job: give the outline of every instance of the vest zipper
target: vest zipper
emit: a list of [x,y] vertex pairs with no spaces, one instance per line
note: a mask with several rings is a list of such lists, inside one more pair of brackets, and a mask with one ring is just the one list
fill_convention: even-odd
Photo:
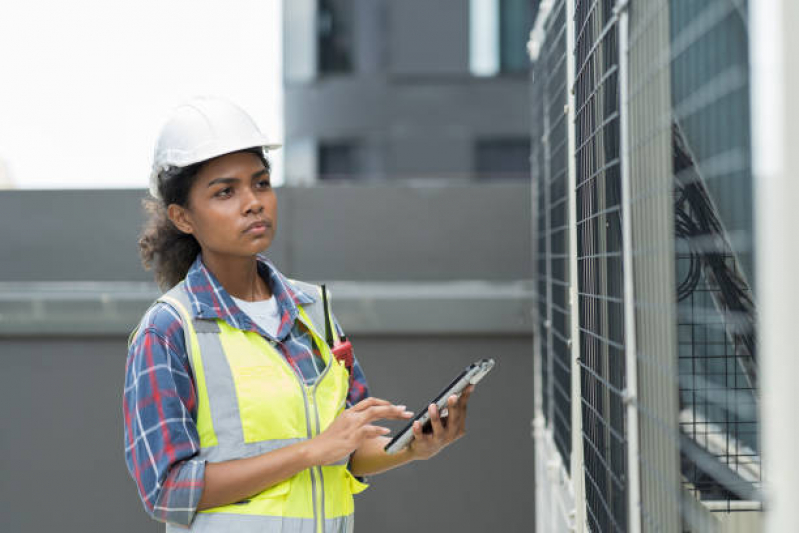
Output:
[[[303,379],[284,357],[281,357],[297,379],[303,394],[306,414],[306,427],[309,440],[319,434],[321,430],[321,426],[316,403],[316,392],[319,385],[327,374],[335,360],[331,352],[324,370],[317,378],[312,388],[306,385]],[[324,533],[325,524],[324,501],[324,480],[321,466],[316,466],[309,469],[312,484],[314,515],[316,533]],[[311,423],[310,412],[312,408],[315,424]],[[317,487],[315,472],[319,478],[319,487]],[[311,331],[312,342],[315,342],[314,333]],[[306,324],[310,332],[311,328]]]
[[[311,406],[308,399],[308,387],[303,383],[302,378],[295,373],[295,376],[298,380],[303,397],[306,416],[306,428],[308,441],[314,437],[313,426],[311,422]],[[315,471],[316,466],[308,469],[311,480],[312,490],[312,500],[315,528],[318,533],[319,531],[319,524],[318,503],[319,499]]]
[[[321,427],[316,400],[316,390],[328,372],[334,360],[332,354],[324,371],[320,374],[312,387],[307,386],[301,376],[283,359],[297,380],[303,395],[306,414],[306,429],[309,440],[320,433]],[[325,520],[324,505],[324,480],[321,466],[314,466],[309,469],[311,480],[315,527],[316,533],[324,533]],[[320,481],[317,485],[317,475]],[[313,419],[310,417],[313,410]]]
[[[318,533],[323,533],[324,525],[326,521],[325,510],[325,491],[323,470],[323,466],[318,466],[318,473],[320,481],[320,513],[321,519]],[[323,373],[317,380],[311,392],[310,397],[313,404],[316,427],[316,434],[321,433],[321,427],[316,399],[316,393],[323,376],[327,371],[330,365],[329,364]],[[333,360],[331,356],[330,363]]]
[[[319,478],[318,491],[318,497],[314,497],[314,513],[317,518],[317,525],[316,529],[317,533],[324,533],[325,520],[324,503],[324,480],[321,466],[316,466],[311,468],[312,476],[314,468]],[[307,391],[309,400],[315,423],[315,431],[311,431],[314,437],[320,433],[320,427],[318,409],[315,396],[316,386],[311,389]],[[309,424],[314,426],[313,422],[309,420]],[[315,385],[318,385],[319,381],[318,379]]]

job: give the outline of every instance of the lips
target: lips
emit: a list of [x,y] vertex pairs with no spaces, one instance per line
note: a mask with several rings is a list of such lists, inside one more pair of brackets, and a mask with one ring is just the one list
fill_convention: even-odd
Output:
[[267,220],[257,220],[247,226],[243,231],[244,233],[251,232],[256,232],[263,231],[271,226],[271,222]]

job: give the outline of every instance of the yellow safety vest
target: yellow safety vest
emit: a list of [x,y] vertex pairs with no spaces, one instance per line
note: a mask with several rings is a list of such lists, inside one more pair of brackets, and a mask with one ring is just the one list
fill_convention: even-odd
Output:
[[[258,333],[236,329],[223,320],[194,318],[190,312],[191,305],[182,282],[157,300],[173,306],[181,315],[198,400],[196,420],[201,449],[197,458],[215,462],[254,456],[314,437],[324,431],[345,408],[350,376],[342,363],[337,361],[320,334],[318,317],[315,323],[309,316],[321,317],[321,297],[307,309],[299,306],[299,318],[309,330],[326,364],[325,369],[313,385],[306,385],[271,342]],[[190,531],[205,531],[308,533],[350,533],[353,527],[353,495],[367,488],[348,471],[346,458],[335,465],[311,467],[241,502],[201,511],[196,514]],[[166,531],[187,531],[169,526]],[[320,288],[303,283],[293,282],[304,287]]]

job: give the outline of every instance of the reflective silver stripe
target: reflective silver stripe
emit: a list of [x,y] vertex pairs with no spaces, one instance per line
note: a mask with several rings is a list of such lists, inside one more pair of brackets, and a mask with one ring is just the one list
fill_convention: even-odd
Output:
[[[225,453],[229,448],[233,448],[244,442],[242,423],[238,407],[238,401],[234,379],[219,336],[219,326],[215,320],[193,319],[192,324],[198,341],[208,394],[209,409],[214,430],[221,453]],[[166,293],[183,305],[188,313],[192,309],[190,301],[182,282]],[[184,323],[185,341],[189,346],[190,340]]]
[[[197,513],[189,529],[167,524],[166,533],[184,533],[188,531],[194,533],[210,533],[225,532],[248,533],[254,532],[263,533],[315,533],[315,519],[305,518],[279,517],[219,513]],[[354,524],[353,515],[346,516],[329,519],[325,521],[324,533],[352,533]]]
[[217,326],[216,332],[207,320],[195,320],[193,324],[196,332],[205,376],[206,387],[208,392],[209,411],[219,447],[225,449],[237,446],[244,442],[243,428],[238,406],[237,391],[231,369],[222,345],[217,324],[213,321],[213,326]]
[[233,459],[251,457],[276,450],[303,441],[307,439],[296,438],[294,439],[282,439],[268,440],[252,443],[243,443],[243,442],[205,448],[202,453],[203,457],[212,462],[219,462]]

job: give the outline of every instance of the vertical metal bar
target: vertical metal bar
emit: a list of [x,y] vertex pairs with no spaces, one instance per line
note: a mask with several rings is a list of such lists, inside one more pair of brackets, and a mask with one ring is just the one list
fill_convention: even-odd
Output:
[[[552,274],[552,235],[551,206],[552,202],[550,186],[551,178],[551,154],[550,123],[548,109],[549,101],[547,88],[545,85],[543,99],[544,111],[542,116],[544,134],[542,138],[544,165],[544,183],[546,239],[545,238],[547,283],[547,316],[544,323],[546,338],[546,346],[545,363],[547,367],[547,388],[544,392],[548,397],[545,432],[547,436],[546,445],[549,451],[547,466],[547,478],[550,484],[549,491],[554,496],[550,498],[550,515],[556,523],[560,514],[561,494],[558,490],[558,483],[561,467],[561,459],[554,446],[550,447],[550,442],[554,442],[554,406],[553,337],[552,333],[553,315],[552,303],[553,299]],[[549,82],[549,72],[547,72],[546,86]]]
[[[550,189],[551,173],[550,155],[551,143],[549,136],[550,129],[548,113],[546,111],[548,100],[545,95],[544,100],[543,128],[544,134],[543,138],[544,170],[543,174],[544,182],[545,211],[546,215],[545,222],[545,236],[547,292],[546,319],[544,323],[546,339],[546,346],[545,363],[547,367],[547,388],[544,392],[548,397],[546,419],[550,432],[554,431],[553,417],[554,413],[553,355],[553,337],[552,333],[553,313],[552,303],[553,299],[552,289],[552,239],[551,206],[552,202]],[[546,94],[546,87],[544,93]]]
[[[543,333],[541,328],[542,318],[539,311],[540,307],[539,301],[542,296],[538,291],[540,272],[538,272],[539,233],[540,229],[538,221],[540,215],[538,211],[540,190],[539,183],[543,178],[540,172],[540,148],[535,162],[537,174],[531,188],[531,198],[534,216],[531,217],[533,242],[533,260],[537,298],[533,305],[534,343],[533,359],[534,415],[532,422],[532,433],[536,458],[535,487],[536,531],[546,531],[546,520],[551,520],[550,513],[543,512],[544,508],[540,503],[549,489],[547,485],[547,477],[540,467],[544,464],[540,459],[544,451],[545,420],[543,409],[543,397],[541,367],[543,363],[540,338]],[[532,143],[541,143],[540,129],[533,123],[532,128],[534,132],[538,132],[539,136],[533,136]],[[531,100],[531,106],[543,105],[543,99],[535,100],[541,96],[535,94]],[[536,82],[534,77],[537,73],[537,69],[533,67],[532,84],[534,88]],[[538,118],[538,114],[533,114],[534,120]]]
[[635,312],[632,225],[630,153],[628,39],[629,35],[628,0],[618,0],[615,9],[618,20],[618,35],[619,71],[618,76],[620,107],[620,165],[622,189],[622,243],[624,294],[625,362],[626,376],[625,396],[627,433],[627,463],[628,527],[630,533],[639,533],[641,529],[641,499],[639,470],[640,460],[637,401],[638,390],[637,383],[636,310]]
[[799,261],[799,241],[796,237],[796,229],[799,225],[799,210],[796,205],[799,196],[799,107],[796,97],[799,92],[799,73],[796,67],[795,51],[799,49],[799,4],[794,0],[749,2],[750,22],[751,107],[753,174],[754,179],[757,265],[756,272],[760,306],[760,331],[762,378],[762,433],[766,486],[766,532],[792,531],[796,528],[799,493],[796,489],[799,467],[795,448],[799,437],[799,425],[795,423],[799,394],[796,380],[799,375],[799,360],[796,356],[796,303],[799,299],[799,280],[795,268]]
[[567,82],[568,94],[567,98],[568,158],[568,178],[567,182],[568,194],[569,256],[570,281],[569,292],[571,354],[571,463],[570,470],[573,483],[575,506],[572,529],[577,532],[587,531],[586,504],[584,481],[584,465],[582,431],[581,396],[581,375],[579,362],[580,352],[580,319],[578,295],[577,230],[577,213],[576,140],[575,121],[576,115],[575,96],[574,91],[576,67],[575,55],[576,41],[574,20],[575,16],[575,0],[566,0],[567,74]]

